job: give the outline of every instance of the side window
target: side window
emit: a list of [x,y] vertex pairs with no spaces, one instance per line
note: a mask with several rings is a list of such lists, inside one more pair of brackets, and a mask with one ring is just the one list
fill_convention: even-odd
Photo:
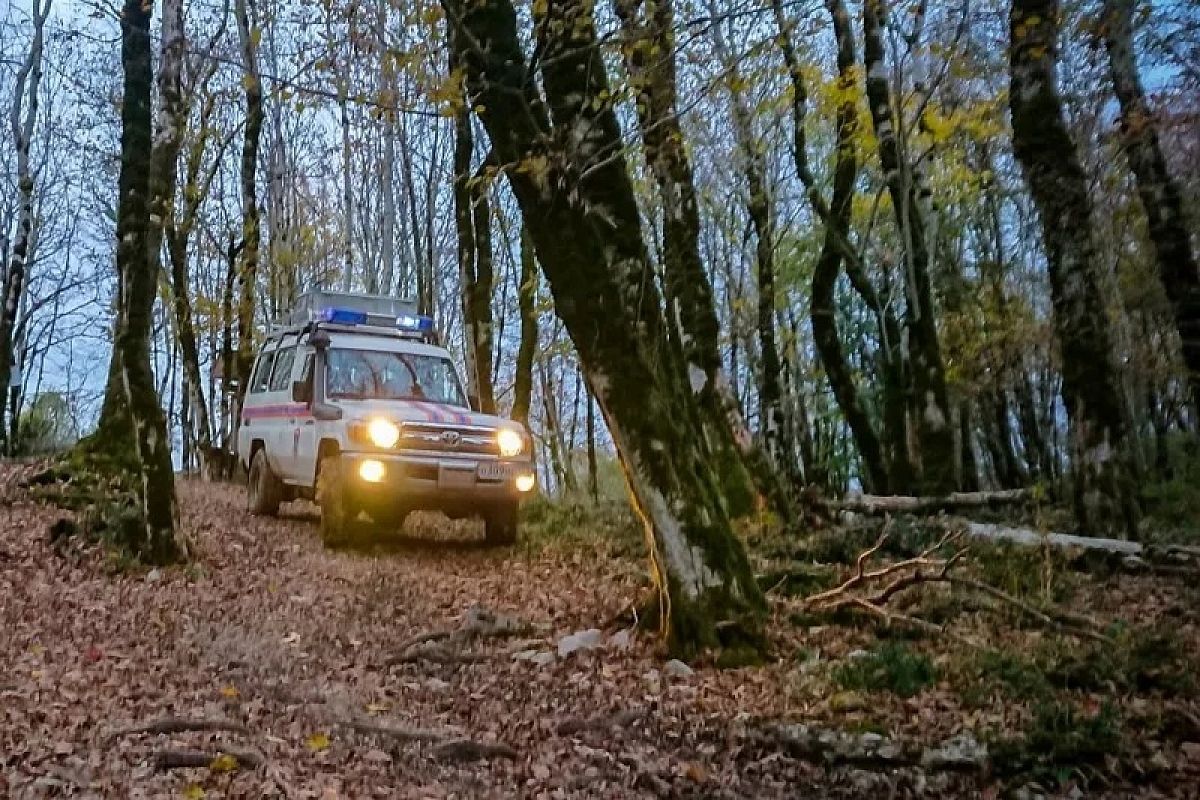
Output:
[[295,346],[278,352],[269,384],[269,392],[283,391],[290,388],[290,382],[295,354]]
[[314,353],[309,352],[305,354],[302,370],[299,379],[307,384],[311,384],[314,370]]
[[261,355],[259,361],[252,378],[250,390],[253,394],[266,391],[269,378],[276,355],[276,351],[272,351]]

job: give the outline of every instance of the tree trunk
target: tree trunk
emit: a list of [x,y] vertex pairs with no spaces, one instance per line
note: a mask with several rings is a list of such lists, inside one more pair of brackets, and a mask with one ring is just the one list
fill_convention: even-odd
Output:
[[146,250],[149,245],[152,129],[151,101],[152,89],[150,7],[141,0],[125,0],[121,18],[124,91],[121,109],[122,131],[117,217],[117,315],[106,390],[97,431],[78,444],[77,452],[91,468],[114,475],[138,500],[136,519],[109,531],[119,544],[147,562],[167,563],[187,556],[186,543],[176,535],[173,470],[166,427],[155,389],[150,356],[150,340],[157,285],[157,263]]
[[516,13],[510,0],[446,1],[449,21],[457,26],[471,99],[489,133],[499,163],[523,165],[506,171],[562,318],[577,349],[586,379],[600,406],[625,469],[633,504],[646,524],[652,574],[659,589],[661,615],[672,650],[686,656],[708,646],[760,648],[764,602],[740,541],[733,535],[719,483],[710,466],[686,369],[671,347],[635,201],[589,3],[584,0],[551,0],[536,16],[544,104],[521,49]]
[[889,476],[878,434],[859,396],[851,368],[842,349],[835,307],[835,287],[844,259],[857,257],[848,243],[852,204],[858,171],[855,143],[857,132],[857,108],[853,97],[855,57],[853,30],[842,0],[834,0],[829,4],[837,46],[838,86],[841,98],[836,115],[837,139],[832,198],[826,202],[809,167],[805,127],[808,93],[781,0],[774,0],[773,7],[779,31],[779,41],[792,84],[793,152],[796,168],[811,206],[825,226],[823,242],[812,276],[810,316],[815,348],[837,403],[850,428],[862,461],[862,480],[871,492],[886,493],[889,489]]
[[382,136],[383,154],[380,160],[381,228],[380,271],[382,292],[390,296],[395,290],[395,242],[396,218],[394,181],[395,157],[395,130],[396,112],[394,108],[399,102],[396,80],[396,64],[392,53],[388,47],[386,35],[389,0],[377,0],[377,40],[380,57],[380,91],[387,107],[382,112]]
[[1058,0],[1013,0],[1010,18],[1010,101],[1014,150],[1040,214],[1051,287],[1054,321],[1061,352],[1064,400],[1070,424],[1075,510],[1079,524],[1085,531],[1121,530],[1136,536],[1138,513],[1128,461],[1129,436],[1122,407],[1120,381],[1113,357],[1101,288],[1100,264],[1092,224],[1093,209],[1084,172],[1066,126],[1056,80],[1060,10]]
[[[468,372],[468,393],[471,405],[484,413],[495,413],[496,406],[492,381],[492,310],[491,305],[494,277],[491,235],[491,214],[487,187],[482,165],[479,174],[473,176],[471,166],[474,144],[470,114],[465,98],[455,114],[455,132],[453,188],[461,298],[464,324],[466,361]],[[451,41],[449,69],[452,74],[458,65],[454,46]]]
[[663,250],[663,280],[668,322],[673,325],[699,402],[701,420],[734,517],[753,512],[757,495],[768,498],[777,511],[786,516],[789,504],[774,468],[753,442],[728,383],[719,352],[719,326],[712,287],[699,252],[700,221],[691,165],[686,151],[677,109],[674,28],[674,13],[670,0],[659,0],[649,5],[642,0],[617,0],[615,7],[625,32],[624,57],[637,97],[638,120],[647,162],[656,182],[662,208]]
[[[34,232],[34,179],[30,164],[30,147],[37,117],[44,48],[44,26],[50,10],[51,0],[33,0],[32,18],[33,36],[28,53],[16,76],[13,101],[10,112],[10,126],[14,141],[18,202],[16,233],[12,246],[12,256],[0,287],[0,456],[13,454],[18,402],[13,402],[13,437],[9,437],[4,417],[10,403],[10,387],[16,362],[14,335],[25,289],[27,264]],[[21,116],[26,97],[29,103]],[[14,385],[13,394],[20,391]]]
[[238,285],[236,370],[233,374],[237,382],[235,413],[240,417],[241,403],[246,391],[254,358],[254,339],[255,295],[259,267],[260,235],[260,215],[257,198],[257,167],[259,144],[263,119],[262,90],[257,59],[257,28],[252,27],[253,0],[235,0],[235,12],[241,50],[246,108],[246,117],[241,159],[241,198],[243,223],[241,256],[237,278]]
[[532,370],[537,348],[538,324],[536,307],[538,274],[534,246],[526,226],[522,225],[520,237],[520,284],[518,294],[518,302],[520,322],[520,338],[516,360],[514,379],[514,397],[511,415],[513,419],[528,427],[532,393]]
[[[729,91],[734,136],[747,186],[747,210],[755,235],[755,259],[757,291],[756,316],[759,351],[758,387],[760,415],[760,432],[767,453],[775,467],[791,478],[797,476],[793,443],[787,440],[786,434],[790,427],[785,417],[781,380],[782,366],[776,339],[775,312],[776,299],[775,280],[775,229],[773,204],[767,183],[765,155],[754,134],[752,113],[740,86],[742,82],[735,56],[725,42],[720,12],[713,0],[709,0],[708,7],[714,22],[711,28],[718,55],[723,64],[723,75]],[[662,49],[668,49],[668,43],[661,43]]]
[[901,150],[896,126],[901,122],[895,114],[884,61],[883,18],[886,12],[884,0],[865,0],[863,4],[864,66],[866,73],[866,94],[883,174],[895,213],[897,228],[904,244],[906,303],[905,325],[907,332],[910,387],[906,386],[906,398],[910,416],[915,416],[920,468],[920,489],[922,493],[941,494],[955,489],[957,453],[938,335],[930,281],[930,246],[911,165]]
[[1129,0],[1105,0],[1104,32],[1113,84],[1121,109],[1120,124],[1121,142],[1136,180],[1138,195],[1147,217],[1150,239],[1158,272],[1172,307],[1194,403],[1200,404],[1200,268],[1191,247],[1189,228],[1179,185],[1169,173],[1159,140],[1158,122],[1147,101],[1137,68],[1133,40],[1133,1]]

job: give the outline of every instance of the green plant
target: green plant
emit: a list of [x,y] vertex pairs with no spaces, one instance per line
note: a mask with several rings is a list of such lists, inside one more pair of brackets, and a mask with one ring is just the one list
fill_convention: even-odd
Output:
[[937,670],[927,656],[909,649],[905,644],[898,642],[887,642],[878,648],[860,657],[852,659],[838,666],[833,677],[842,688],[850,690],[888,691],[901,697],[912,697],[937,681]]
[[1062,783],[1079,776],[1086,776],[1085,768],[1103,763],[1106,757],[1120,754],[1122,747],[1120,715],[1110,703],[1103,704],[1096,714],[1088,715],[1069,703],[1041,702],[1034,709],[1034,717],[1023,737],[1005,739],[994,743],[993,752],[996,765],[1003,772],[1033,775],[1037,777],[1051,777]]
[[1004,650],[989,650],[971,654],[956,681],[962,693],[975,695],[997,689],[1012,698],[1046,698],[1053,692],[1050,684],[1038,663],[1012,652]]
[[1076,644],[1059,643],[1044,645],[1036,656],[1051,684],[1065,689],[1090,691],[1111,690],[1138,692],[1156,692],[1177,696],[1189,696],[1197,690],[1197,683],[1194,668],[1189,662],[1183,645],[1175,632],[1133,628],[1118,631],[1112,643],[1081,647]]

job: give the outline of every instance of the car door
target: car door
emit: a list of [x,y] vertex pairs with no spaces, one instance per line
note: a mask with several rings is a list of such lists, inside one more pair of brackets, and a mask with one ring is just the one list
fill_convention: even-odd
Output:
[[241,410],[241,418],[238,435],[240,451],[249,459],[252,442],[262,441],[267,450],[268,459],[273,470],[277,468],[277,461],[270,435],[270,410],[267,389],[276,354],[272,347],[262,352],[252,373],[246,397]]
[[[296,410],[293,426],[293,454],[290,467],[289,478],[299,485],[311,486],[315,473],[318,442],[316,421],[313,415],[310,403],[306,404],[294,403]],[[311,388],[314,377],[315,351],[302,348],[297,351],[294,380],[306,382]]]
[[295,409],[291,399],[291,383],[296,350],[296,344],[284,341],[278,350],[267,388],[267,403],[271,410],[267,418],[268,422],[266,434],[269,438],[273,467],[281,478],[286,479],[291,473],[294,456],[294,437]]

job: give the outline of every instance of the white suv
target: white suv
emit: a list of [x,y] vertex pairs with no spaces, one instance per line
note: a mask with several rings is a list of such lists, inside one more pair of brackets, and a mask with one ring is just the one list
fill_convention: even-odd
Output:
[[237,440],[238,457],[248,471],[250,513],[275,514],[281,502],[299,497],[315,500],[321,507],[321,534],[327,544],[340,544],[368,528],[362,514],[378,528],[398,528],[411,510],[439,510],[454,518],[482,515],[488,543],[507,544],[516,541],[518,502],[535,487],[531,439],[521,424],[470,410],[450,354],[438,344],[430,318],[416,315],[413,303],[385,297],[314,291],[302,296],[287,325],[271,332],[257,356],[241,411]]

